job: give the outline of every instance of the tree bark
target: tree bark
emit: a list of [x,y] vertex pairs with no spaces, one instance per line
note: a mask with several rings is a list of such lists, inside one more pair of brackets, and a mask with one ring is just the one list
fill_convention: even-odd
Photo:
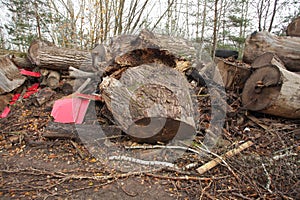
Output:
[[131,136],[135,140],[139,142],[155,143],[158,142],[166,142],[175,139],[190,138],[196,131],[194,119],[194,110],[191,98],[188,90],[189,84],[184,76],[179,72],[164,65],[143,65],[126,70],[122,75],[121,79],[117,80],[111,77],[104,79],[100,86],[104,100],[108,108],[113,115],[116,121],[123,131]]
[[159,60],[163,60],[164,64],[172,67],[176,67],[176,60],[186,60],[191,62],[195,62],[197,58],[197,48],[190,41],[180,38],[171,37],[166,35],[155,34],[147,30],[142,30],[138,36],[128,35],[122,35],[114,39],[110,47],[109,52],[111,52],[110,58],[114,58],[115,62],[121,65],[128,66],[137,66],[147,62],[151,62]]
[[29,58],[32,63],[42,68],[57,70],[68,70],[70,66],[80,69],[84,71],[93,72],[97,70],[92,66],[92,60],[90,52],[80,50],[64,48],[57,47],[51,44],[39,40],[35,40],[30,46],[28,52]]
[[246,41],[243,59],[243,61],[247,63],[251,63],[258,57],[264,53],[268,52],[276,54],[284,64],[287,69],[291,71],[300,71],[300,38],[296,37],[282,36],[277,36],[273,35],[268,32],[257,32],[259,33],[254,33],[249,36]]
[[[282,117],[296,119],[300,118],[300,75],[289,71],[283,68],[280,64],[280,62],[272,62],[273,59],[271,59],[269,64],[264,64],[253,73],[250,77],[245,84],[242,95],[242,102],[245,108],[254,111],[258,111],[264,113]],[[261,60],[261,58],[257,58]]]
[[300,37],[300,17],[298,17],[295,19],[288,25],[287,30],[286,32],[287,36],[291,36]]

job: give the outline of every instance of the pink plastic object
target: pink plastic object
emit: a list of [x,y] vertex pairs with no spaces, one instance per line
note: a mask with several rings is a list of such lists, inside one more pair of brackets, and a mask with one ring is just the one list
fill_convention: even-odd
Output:
[[0,116],[0,118],[4,118],[7,117],[10,111],[10,109],[7,105],[7,108],[6,106]]
[[84,121],[85,114],[89,105],[90,100],[86,99],[76,98],[67,98],[63,99],[60,99],[56,101],[55,101],[51,114],[54,118],[55,123],[56,122],[63,123],[73,123],[80,124]]

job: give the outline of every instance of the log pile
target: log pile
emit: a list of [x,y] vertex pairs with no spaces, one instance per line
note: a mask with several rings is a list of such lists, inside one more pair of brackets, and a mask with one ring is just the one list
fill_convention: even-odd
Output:
[[[40,82],[53,90],[65,90],[67,84],[73,85],[72,79],[81,80],[74,85],[73,92],[88,78],[93,80],[86,92],[100,91],[103,107],[100,112],[106,113],[110,122],[117,125],[135,141],[152,143],[165,142],[175,139],[191,138],[196,132],[197,126],[195,116],[195,108],[189,92],[191,85],[189,81],[194,80],[201,88],[212,84],[218,88],[224,85],[225,89],[240,95],[245,109],[277,116],[296,119],[300,118],[300,92],[299,81],[300,75],[295,73],[300,71],[300,39],[293,31],[299,29],[291,28],[288,36],[275,36],[266,32],[257,32],[250,35],[247,39],[242,63],[234,57],[228,58],[217,58],[215,62],[218,69],[213,68],[212,62],[199,62],[199,51],[193,43],[180,38],[174,38],[144,30],[139,35],[122,35],[111,39],[110,45],[100,44],[90,51],[61,48],[44,41],[37,40],[32,43],[28,51],[27,57],[5,56],[0,58],[0,73],[1,79],[0,90],[1,94],[7,94],[22,85],[26,79],[18,73],[18,68],[34,69],[38,68],[41,74]],[[298,27],[297,21],[290,27]]]
[[288,27],[287,32],[287,36],[276,36],[266,32],[256,32],[252,34],[247,38],[246,43],[243,60],[245,63],[250,63],[254,71],[247,80],[244,87],[242,95],[242,101],[245,108],[250,110],[283,117],[296,119],[300,118],[300,74],[300,34],[299,23],[300,18],[296,18]]

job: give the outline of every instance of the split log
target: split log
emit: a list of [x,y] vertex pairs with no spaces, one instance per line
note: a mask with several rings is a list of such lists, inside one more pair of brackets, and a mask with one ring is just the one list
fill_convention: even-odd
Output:
[[108,109],[113,115],[116,121],[123,131],[131,136],[135,140],[139,142],[155,143],[158,142],[166,142],[175,139],[189,138],[194,135],[196,131],[194,117],[194,110],[191,98],[188,90],[189,84],[184,76],[179,72],[164,65],[143,65],[131,68],[124,72],[120,80],[109,77],[104,79],[100,86],[103,98]]
[[268,52],[275,53],[280,59],[284,64],[287,69],[291,71],[300,71],[300,37],[278,36],[273,35],[268,32],[255,32],[249,36],[246,40],[243,61],[247,63],[251,63],[258,57],[264,53]]
[[300,17],[298,17],[292,21],[288,26],[286,32],[287,36],[291,36],[300,37]]
[[[280,62],[271,62],[276,59],[271,59],[269,65],[264,65],[256,70],[250,77],[246,82],[243,90],[242,97],[242,102],[245,108],[254,111],[258,111],[264,113],[282,117],[291,118],[295,119],[300,118],[300,75],[289,71],[283,68],[280,64]],[[257,58],[260,60],[262,58]]]
[[246,64],[242,63],[235,62],[231,62],[225,59],[217,59],[216,62],[217,62],[217,66],[221,75],[224,85],[225,88],[230,90],[241,89],[243,88],[244,84],[249,77],[251,73],[250,66]]
[[15,89],[22,85],[26,79],[26,77],[22,76],[19,71],[19,70],[15,65],[10,59],[9,56],[3,56],[5,57],[0,57],[0,94],[6,93],[10,92]]
[[87,51],[72,49],[57,47],[52,44],[38,40],[35,40],[30,46],[28,51],[28,55],[31,62],[41,68],[51,69],[56,71],[63,70],[68,70],[70,66],[86,71],[92,72],[97,70],[92,66],[92,62],[91,53]]
[[49,69],[49,73],[46,81],[47,83],[46,82],[47,86],[48,86],[52,89],[55,89],[59,87],[60,77],[60,73],[56,71],[50,70]]

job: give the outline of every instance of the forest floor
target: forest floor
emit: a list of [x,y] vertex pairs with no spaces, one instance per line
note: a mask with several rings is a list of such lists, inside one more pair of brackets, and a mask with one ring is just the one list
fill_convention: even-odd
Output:
[[[10,114],[7,118],[0,119],[0,199],[135,199],[300,199],[300,175],[299,171],[300,153],[300,121],[285,119],[242,111],[227,116],[220,144],[213,149],[214,153],[221,155],[247,141],[253,141],[255,144],[234,156],[225,160],[214,168],[199,176],[196,169],[202,165],[215,158],[214,155],[206,156],[199,158],[192,152],[186,152],[174,162],[180,167],[190,163],[198,163],[194,167],[184,170],[164,169],[122,172],[108,165],[100,159],[95,159],[80,141],[68,139],[51,139],[44,137],[47,124],[53,120],[50,115],[52,105],[48,104],[38,107],[32,104],[31,98],[15,103]],[[119,145],[130,140],[124,135],[120,141],[113,140],[114,145]],[[204,137],[201,132],[196,136],[199,140]],[[200,125],[207,126],[208,122],[202,120]],[[55,100],[62,96],[56,95]],[[251,130],[245,132],[245,127]]]

